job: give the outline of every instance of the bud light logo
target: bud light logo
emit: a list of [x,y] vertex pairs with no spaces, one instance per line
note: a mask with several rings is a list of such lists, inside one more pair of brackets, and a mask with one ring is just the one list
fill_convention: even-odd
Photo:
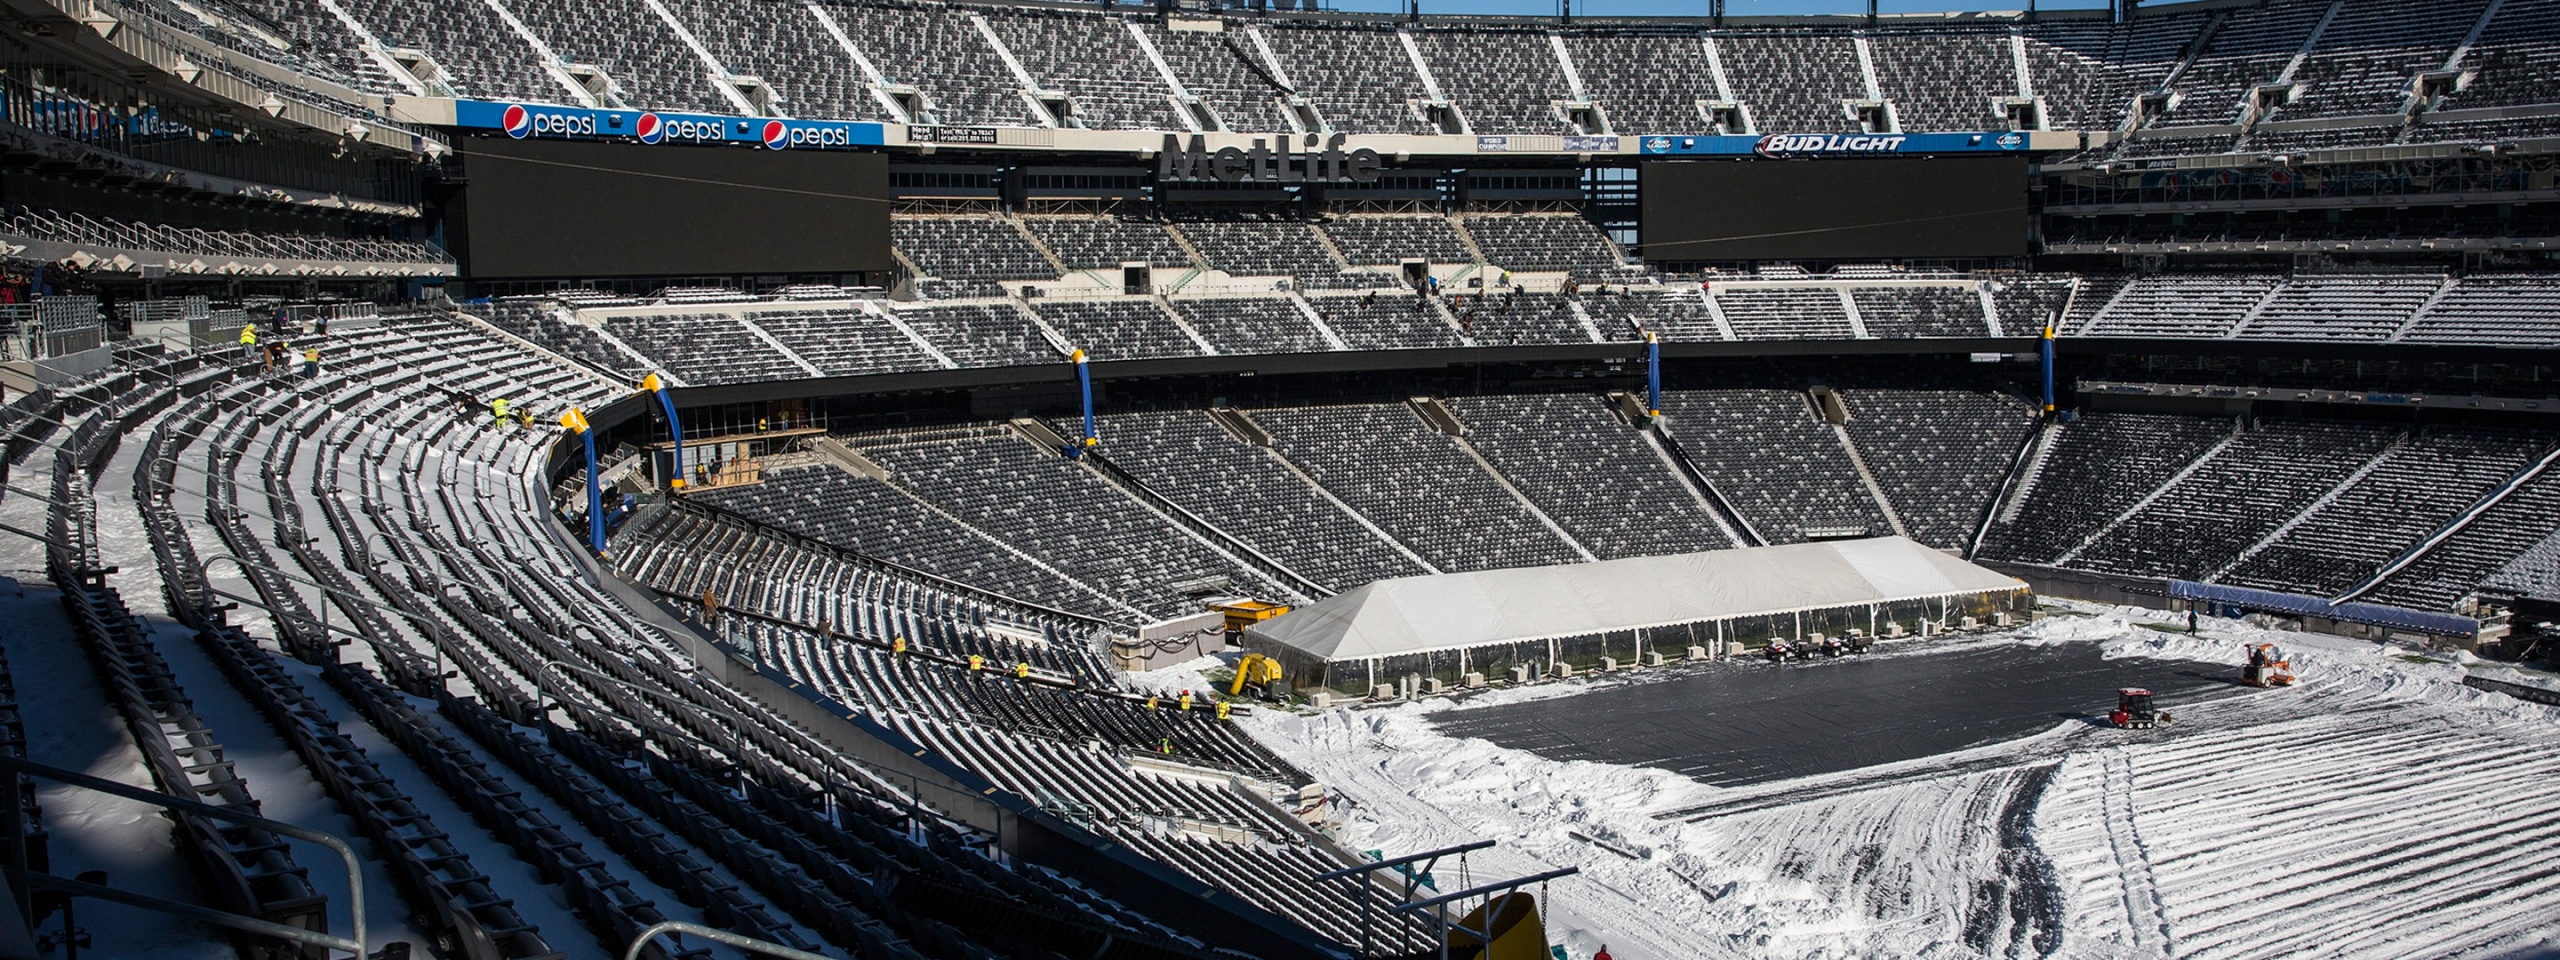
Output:
[[791,139],[789,126],[778,120],[767,120],[762,129],[761,138],[764,145],[769,149],[783,149],[790,145]]
[[1765,157],[1823,154],[1869,154],[1898,152],[1908,137],[1901,135],[1782,134],[1763,136],[1754,146],[1753,153]]
[[657,144],[665,138],[667,125],[655,112],[645,112],[640,114],[635,123],[635,135],[642,144]]
[[505,133],[512,138],[523,139],[532,132],[532,115],[523,105],[508,105],[502,113],[501,126]]
[[1996,145],[2003,149],[2012,150],[2017,149],[2023,145],[2024,139],[2021,135],[2015,132],[2009,132],[2001,135],[1995,141]]

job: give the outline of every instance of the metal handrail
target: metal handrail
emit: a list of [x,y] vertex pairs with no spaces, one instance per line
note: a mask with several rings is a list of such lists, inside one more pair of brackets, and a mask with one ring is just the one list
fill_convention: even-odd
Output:
[[23,757],[0,754],[0,768],[179,812],[239,824],[329,847],[339,855],[347,867],[353,937],[343,938],[268,921],[26,871],[22,857],[11,861],[10,870],[44,885],[69,892],[184,915],[215,924],[352,953],[359,958],[365,956],[366,916],[363,873],[355,852],[345,840],[331,834],[32,761]]
[[788,960],[834,960],[824,955],[790,947],[776,943],[687,922],[670,920],[658,923],[642,930],[623,954],[623,960],[637,960],[650,942],[667,933],[680,933],[699,936],[726,945]]

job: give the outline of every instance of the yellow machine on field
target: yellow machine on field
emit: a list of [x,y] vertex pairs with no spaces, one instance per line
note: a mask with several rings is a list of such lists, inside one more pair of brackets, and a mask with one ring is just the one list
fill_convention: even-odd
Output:
[[1229,691],[1231,696],[1241,696],[1250,688],[1260,698],[1276,700],[1287,695],[1287,684],[1283,669],[1277,660],[1259,653],[1245,655],[1237,665],[1236,674]]

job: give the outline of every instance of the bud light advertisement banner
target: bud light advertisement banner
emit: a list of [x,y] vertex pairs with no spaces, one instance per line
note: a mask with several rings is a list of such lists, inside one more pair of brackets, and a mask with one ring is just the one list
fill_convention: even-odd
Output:
[[1991,131],[1975,133],[1903,133],[1879,134],[1819,133],[1752,135],[1656,135],[1640,138],[1640,153],[1647,155],[1758,156],[1776,158],[1884,156],[1954,153],[2022,153],[2028,149],[2029,137],[2021,131]]
[[459,100],[455,102],[457,128],[499,131],[514,139],[624,139],[646,144],[674,143],[683,144],[737,143],[761,145],[769,149],[836,149],[883,144],[883,126],[876,123],[740,117],[644,111],[596,109],[536,104]]

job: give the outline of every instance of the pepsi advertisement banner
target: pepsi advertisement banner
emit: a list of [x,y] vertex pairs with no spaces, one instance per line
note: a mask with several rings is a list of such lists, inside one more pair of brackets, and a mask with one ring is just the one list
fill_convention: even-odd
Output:
[[758,144],[770,149],[837,149],[884,144],[883,126],[877,123],[738,117],[464,100],[455,103],[457,128],[497,131],[515,139],[624,139],[646,144]]
[[1651,135],[1638,140],[1641,154],[1664,156],[1758,156],[1776,158],[1887,156],[1950,153],[2007,153],[2027,151],[2030,138],[2018,130],[1974,133],[1922,133],[1864,134],[1822,133],[1751,135]]

